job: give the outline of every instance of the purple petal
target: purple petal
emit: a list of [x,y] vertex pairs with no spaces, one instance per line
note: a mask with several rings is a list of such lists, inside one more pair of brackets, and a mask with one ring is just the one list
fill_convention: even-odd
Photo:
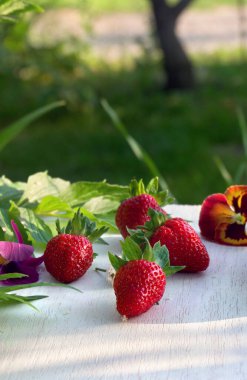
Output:
[[30,245],[22,244],[14,242],[10,242],[0,241],[0,256],[1,256],[8,261],[23,261],[31,257],[34,251],[34,248]]
[[27,265],[28,266],[34,267],[39,266],[42,262],[43,264],[44,259],[44,255],[41,256],[36,258],[37,257],[32,257],[24,261],[23,264]]
[[18,279],[11,279],[0,281],[4,285],[10,285],[25,284],[30,283],[37,282],[39,278],[39,275],[36,267],[27,265],[25,262],[10,262],[9,264],[2,266],[0,266],[0,274],[15,273],[22,273],[27,275],[29,277],[25,277]]
[[19,229],[16,223],[12,220],[11,221],[11,225],[14,232],[17,238],[18,242],[18,243],[23,244],[23,239],[20,231],[19,230]]

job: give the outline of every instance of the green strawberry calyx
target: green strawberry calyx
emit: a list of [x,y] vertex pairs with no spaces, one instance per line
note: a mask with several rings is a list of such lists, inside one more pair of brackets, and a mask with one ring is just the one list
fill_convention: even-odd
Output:
[[149,239],[158,228],[165,224],[167,220],[171,219],[171,216],[168,214],[163,214],[162,212],[149,208],[148,213],[147,213],[150,218],[145,224],[141,226],[137,226],[137,228],[135,229],[127,229],[128,232],[134,241],[135,240],[138,244],[142,243],[145,239]]
[[154,178],[150,180],[150,181],[145,188],[145,186],[142,179],[141,178],[138,182],[136,179],[132,179],[130,183],[129,188],[130,197],[136,196],[144,194],[148,194],[154,197],[160,206],[166,205],[173,202],[174,200],[170,195],[168,190],[165,190],[159,191],[159,181],[158,177],[154,177]]
[[58,234],[62,234],[81,235],[85,236],[91,243],[96,242],[96,243],[107,244],[101,237],[102,235],[108,231],[108,228],[104,226],[98,229],[97,230],[96,223],[91,221],[88,217],[84,216],[80,211],[80,209],[79,208],[75,214],[74,214],[73,218],[69,220],[66,226],[62,227],[61,227],[59,219],[56,220],[56,227]]
[[122,257],[113,254],[109,252],[108,255],[111,264],[116,271],[117,272],[121,267],[125,265],[130,261],[134,261],[143,259],[152,262],[154,262],[160,266],[167,277],[185,268],[184,266],[170,266],[169,253],[168,249],[165,245],[161,246],[160,242],[157,242],[152,248],[147,238],[145,241],[145,244],[140,245],[134,240],[129,235],[125,240],[120,242],[122,247]]

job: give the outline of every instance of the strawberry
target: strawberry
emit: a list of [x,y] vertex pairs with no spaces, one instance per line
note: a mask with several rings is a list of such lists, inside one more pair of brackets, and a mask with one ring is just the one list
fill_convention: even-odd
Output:
[[143,226],[143,230],[131,231],[133,238],[137,238],[142,239],[142,235],[146,236],[150,241],[151,246],[154,246],[158,241],[162,245],[166,246],[169,252],[171,265],[185,266],[184,271],[189,272],[205,271],[209,265],[210,258],[205,246],[196,232],[186,221],[181,218],[171,218],[160,213],[154,210],[150,209],[148,213],[152,219]]
[[166,276],[184,268],[182,267],[170,267],[169,262],[169,256],[166,246],[161,247],[159,243],[155,244],[153,250],[147,240],[144,248],[142,248],[128,236],[125,241],[121,242],[123,250],[123,257],[121,258],[109,253],[109,258],[113,267],[115,268],[116,272],[113,284],[114,291],[116,296],[117,310],[123,317],[128,318],[134,317],[140,315],[148,310],[161,299],[164,293],[166,284]]
[[95,223],[92,222],[79,211],[75,214],[72,220],[69,221],[66,227],[61,229],[59,222],[57,220],[57,227],[58,235],[52,238],[47,245],[44,254],[44,263],[47,270],[51,275],[59,281],[65,283],[69,283],[81,277],[88,270],[92,263],[94,255],[93,251],[92,242],[98,239],[101,235],[107,231],[107,228],[103,227],[98,230],[97,231]]
[[156,177],[150,181],[147,187],[145,188],[142,179],[138,183],[136,180],[132,180],[129,187],[130,197],[122,202],[117,211],[115,219],[116,224],[120,232],[125,239],[129,234],[127,229],[133,229],[140,225],[146,224],[144,223],[150,219],[148,215],[148,209],[152,208],[166,214],[164,210],[160,207],[160,203],[164,204],[165,201],[167,204],[170,199],[167,191],[158,192],[158,178]]

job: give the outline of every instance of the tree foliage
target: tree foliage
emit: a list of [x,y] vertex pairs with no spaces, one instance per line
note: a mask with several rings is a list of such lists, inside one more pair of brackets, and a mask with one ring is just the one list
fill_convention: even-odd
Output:
[[26,12],[33,11],[41,12],[42,8],[36,4],[33,3],[28,1],[18,0],[0,0],[0,21],[15,22],[18,18],[21,15]]

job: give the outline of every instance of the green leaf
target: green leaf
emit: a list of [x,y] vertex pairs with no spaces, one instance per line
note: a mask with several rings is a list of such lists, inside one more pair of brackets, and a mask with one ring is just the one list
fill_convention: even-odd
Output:
[[0,241],[5,241],[5,234],[2,228],[0,226]]
[[146,242],[146,237],[145,232],[140,229],[129,229],[128,227],[126,228],[132,240],[133,240],[139,245]]
[[21,197],[25,188],[26,184],[25,183],[17,182],[14,183],[4,176],[3,175],[0,179],[0,191],[1,207],[4,208],[9,208],[10,204],[11,199],[12,200],[17,202]]
[[[10,216],[9,211],[4,209],[0,209],[0,226],[2,230],[1,234],[4,241],[15,241],[15,238],[13,230],[11,226],[11,220]],[[3,237],[3,233],[4,231],[4,235]]]
[[[29,114],[24,117],[11,125],[0,131],[0,151],[3,150],[6,145],[10,142],[21,132],[34,121],[42,116],[48,112],[54,109],[65,105],[65,103],[61,101],[59,101],[40,108]],[[1,10],[0,8],[0,12],[1,14]]]
[[109,252],[108,255],[110,262],[114,269],[117,271],[123,266],[127,264],[128,261],[121,258],[120,257]]
[[22,236],[24,244],[26,244],[31,245],[32,243],[26,230],[24,226],[21,222],[18,216],[15,212],[13,214],[10,210],[0,209],[0,240],[3,241],[16,241],[17,239],[14,232],[12,228],[11,221],[13,220],[16,224]]
[[[113,232],[111,233],[119,234],[119,231],[115,224],[115,212],[109,212],[111,213],[103,214],[105,215],[99,214],[97,215],[97,219],[93,219],[95,220],[98,227],[103,226],[103,225],[109,228],[109,231],[107,232]],[[83,209],[84,214],[85,214],[85,210]]]
[[100,244],[108,245],[108,243],[100,237],[108,231],[108,228],[106,227],[102,227],[99,229],[95,229],[88,237],[88,239],[92,242],[94,242]]
[[23,296],[22,296],[14,294],[0,294],[0,305],[4,303],[4,304],[21,303],[27,305],[37,311],[39,311],[39,309],[34,306],[31,302],[49,297],[45,295]]
[[[34,309],[34,310],[39,311],[26,297],[24,297],[14,294],[1,294],[0,292],[0,305],[2,302],[10,304],[11,303],[21,303],[29,306]],[[35,299],[39,299],[41,297],[37,296],[39,298],[34,297]],[[43,298],[42,296],[41,298]]]
[[142,251],[140,247],[131,237],[127,237],[124,241],[120,241],[123,253],[123,258],[129,260],[138,260],[142,258]]
[[169,258],[169,252],[166,246],[164,245],[161,246],[160,242],[157,242],[153,247],[153,251],[154,261],[163,269],[168,266],[170,265]]
[[33,210],[21,207],[17,207],[13,202],[10,210],[11,214],[21,219],[22,224],[23,224],[31,238],[34,243],[37,242],[35,243],[47,244],[47,243],[53,236],[52,232],[49,226],[40,218],[33,212]]
[[159,192],[155,195],[154,196],[159,205],[162,206],[174,203],[175,202],[175,198],[172,196],[170,194],[168,190],[164,190]]
[[163,270],[165,272],[166,276],[167,277],[176,273],[186,268],[185,266],[170,266],[168,265],[164,267]]
[[[85,203],[89,201],[94,202],[91,200],[100,196],[102,201],[105,197],[108,202],[107,205],[107,212],[112,210],[116,210],[117,206],[120,202],[128,197],[128,187],[126,186],[113,185],[109,184],[105,181],[99,182],[93,182],[84,181],[71,184],[61,195],[61,199],[72,207],[78,207],[83,206],[83,209]],[[102,208],[98,202],[98,209],[95,201],[93,207],[93,211],[95,214],[102,213]],[[110,201],[112,201],[112,204],[110,208]],[[90,207],[91,207],[92,207],[92,202]]]
[[175,199],[170,195],[168,190],[165,190],[159,191],[159,181],[158,177],[154,177],[156,178],[151,179],[146,188],[145,186],[142,179],[138,181],[136,179],[132,179],[129,186],[129,192],[131,197],[143,194],[149,194],[155,198],[157,202],[160,206],[166,205],[170,203],[174,202]]
[[159,181],[158,177],[153,177],[155,178],[151,179],[146,188],[146,192],[151,195],[156,195],[158,193],[159,187]]
[[[78,209],[71,220],[68,221],[67,225],[63,228],[61,228],[59,220],[56,221],[57,231],[58,233],[62,233],[87,236],[86,237],[92,242],[97,242],[99,243],[103,241],[103,239],[99,239],[102,235],[108,231],[108,228],[104,226],[98,229],[95,222],[90,220],[89,218],[81,213],[80,209]],[[104,244],[106,244],[105,241]]]
[[146,242],[145,247],[143,251],[143,259],[147,260],[148,261],[155,261],[154,253],[152,248],[148,240],[146,238]]
[[[38,172],[28,177],[28,179],[25,190],[23,194],[21,199],[18,204],[20,206],[25,206],[25,201],[28,201],[30,203],[39,202],[43,200],[47,196],[61,197],[59,195],[68,189],[70,185],[70,182],[59,178],[53,178],[49,176],[47,172]],[[57,202],[56,205],[57,208]]]
[[32,11],[41,12],[43,9],[38,5],[34,3],[28,1],[16,0],[1,0],[0,5],[0,18],[2,17],[11,16],[10,20],[12,20],[14,16],[18,16],[23,13],[25,12]]
[[83,204],[83,208],[84,208],[93,213],[97,215],[97,214],[101,214],[111,212],[112,210],[116,210],[119,206],[120,203],[119,200],[115,200],[110,198],[111,197],[103,196],[97,196],[99,197],[94,197],[89,200]]
[[48,195],[41,199],[40,203],[39,204],[33,211],[38,215],[42,217],[51,217],[51,216],[63,218],[69,218],[73,216],[74,212],[74,211],[67,203],[63,201],[58,197],[52,195]]
[[116,228],[115,223],[115,212],[109,213],[108,213],[104,215],[101,214],[96,216],[87,210],[83,208],[80,208],[80,209],[84,216],[86,216],[92,221],[96,223],[97,228],[105,227],[109,228],[110,231],[115,233],[119,233],[119,230]]
[[19,278],[28,277],[28,276],[22,273],[9,273],[5,274],[1,274],[0,277],[0,281],[6,280],[9,279]]
[[163,213],[158,211],[151,208],[149,208],[148,213],[149,217],[150,215],[150,220],[146,222],[144,226],[138,226],[138,229],[143,229],[145,232],[146,237],[148,237],[149,238],[157,228],[165,224],[165,222],[171,217],[167,214],[163,214]]
[[138,182],[136,179],[132,179],[129,186],[129,192],[131,197],[141,195],[146,193],[146,190],[142,179],[141,178]]
[[156,242],[153,248],[153,252],[154,260],[163,270],[167,277],[168,276],[169,276],[176,273],[176,272],[180,271],[186,267],[184,266],[170,266],[169,252],[166,246],[164,245],[161,246],[160,242]]
[[0,286],[0,297],[2,297],[2,293],[7,293],[18,290],[22,290],[31,288],[42,287],[62,287],[71,289],[77,291],[81,293],[82,292],[78,289],[72,286],[65,284],[61,283],[57,283],[39,282],[35,282],[37,283],[25,284],[16,285],[6,286]]

